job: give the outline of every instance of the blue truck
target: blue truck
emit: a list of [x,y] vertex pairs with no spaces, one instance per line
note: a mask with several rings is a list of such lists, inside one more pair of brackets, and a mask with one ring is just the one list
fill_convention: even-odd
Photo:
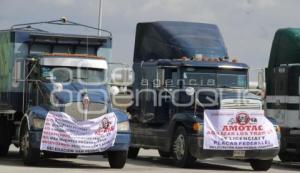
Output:
[[[70,154],[42,151],[40,149],[41,138],[46,116],[49,111],[54,111],[63,112],[71,116],[78,121],[86,120],[99,117],[106,113],[113,112],[116,114],[118,123],[117,136],[113,147],[104,152],[91,154],[103,154],[107,155],[111,168],[123,168],[126,162],[128,148],[130,141],[130,130],[127,115],[123,112],[112,107],[107,79],[108,62],[104,57],[109,58],[112,46],[112,36],[110,32],[104,30],[105,36],[87,35],[81,35],[49,32],[44,30],[32,27],[39,24],[48,24],[74,26],[97,30],[97,28],[69,21],[64,18],[57,20],[16,25],[9,29],[0,31],[0,134],[1,138],[0,143],[0,155],[5,156],[8,152],[11,143],[20,148],[20,152],[25,165],[36,165],[41,158],[66,157],[76,157],[77,153]],[[84,99],[88,97],[88,108],[82,108]],[[72,96],[62,92],[59,88],[72,94]],[[88,109],[82,112],[81,109]],[[73,72],[71,77],[69,72]]]
[[[276,147],[264,150],[249,150],[245,151],[227,150],[214,150],[204,149],[203,145],[204,137],[204,110],[215,109],[262,110],[262,103],[261,99],[248,91],[248,65],[243,63],[239,63],[234,60],[229,60],[228,54],[221,34],[217,26],[213,24],[169,21],[158,21],[160,22],[139,23],[137,26],[133,64],[133,68],[135,75],[135,80],[132,87],[133,91],[141,91],[139,92],[134,92],[134,104],[128,108],[128,112],[133,116],[130,120],[132,133],[132,142],[128,154],[129,157],[133,158],[137,157],[140,148],[151,149],[157,149],[161,157],[173,157],[176,165],[180,167],[189,167],[198,159],[204,159],[214,157],[235,158],[239,155],[239,159],[248,160],[254,170],[268,170],[272,164],[272,159],[279,153],[279,148]],[[276,123],[273,119],[269,119],[277,130],[277,139],[280,135]],[[216,101],[216,104],[210,105],[211,100]],[[202,90],[201,94],[195,95],[198,90]],[[183,105],[191,101],[193,104]]]

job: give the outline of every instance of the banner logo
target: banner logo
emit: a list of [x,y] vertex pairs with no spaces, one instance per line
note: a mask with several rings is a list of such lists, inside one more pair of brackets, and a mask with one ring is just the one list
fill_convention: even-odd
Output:
[[250,118],[248,114],[245,112],[241,112],[237,114],[236,119],[237,123],[240,125],[246,125],[250,122]]

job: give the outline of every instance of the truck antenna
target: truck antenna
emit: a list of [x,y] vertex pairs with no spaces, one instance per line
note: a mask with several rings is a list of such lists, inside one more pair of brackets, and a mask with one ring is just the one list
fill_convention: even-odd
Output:
[[99,0],[98,15],[98,35],[101,36],[102,34],[101,30],[99,29],[102,29],[102,18],[103,14],[102,16],[103,12],[103,0]]

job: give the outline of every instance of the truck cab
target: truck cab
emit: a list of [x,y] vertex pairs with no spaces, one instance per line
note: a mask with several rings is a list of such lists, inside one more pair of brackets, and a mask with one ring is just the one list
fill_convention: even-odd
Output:
[[[135,81],[133,85],[134,97],[134,104],[128,110],[132,117],[130,120],[132,132],[132,142],[128,155],[133,158],[137,156],[140,148],[151,149],[157,149],[161,157],[173,157],[177,166],[182,167],[188,167],[192,165],[196,159],[204,159],[214,157],[234,157],[234,151],[224,150],[203,150],[204,110],[213,109],[249,109],[262,110],[262,104],[261,99],[248,91],[248,65],[229,60],[223,40],[218,28],[216,25],[209,24],[182,22],[154,22],[152,23],[141,23],[137,25],[134,62],[133,67],[135,75]],[[276,156],[278,149],[259,151],[252,150],[246,151],[243,159],[250,160],[252,167],[256,170],[266,170],[271,166],[272,158]]]
[[[77,121],[84,121],[96,118],[108,113],[114,112],[117,118],[118,128],[114,146],[103,152],[89,153],[107,155],[111,167],[116,168],[122,168],[126,164],[127,152],[130,141],[130,132],[128,118],[126,113],[118,109],[113,108],[111,101],[110,87],[108,83],[108,74],[109,64],[107,58],[110,58],[110,54],[112,42],[112,37],[110,32],[104,36],[68,34],[62,33],[54,33],[38,29],[31,27],[31,23],[29,28],[26,23],[24,28],[23,25],[0,32],[0,47],[6,47],[0,50],[0,61],[2,71],[0,76],[1,86],[1,98],[0,103],[5,106],[1,107],[1,134],[7,133],[2,136],[0,148],[2,156],[6,155],[10,144],[20,147],[20,151],[24,164],[29,165],[36,165],[41,158],[66,157],[76,157],[79,153],[72,153],[41,151],[40,149],[42,136],[45,120],[49,112],[60,112],[68,114]],[[95,28],[69,21],[65,19],[60,20],[34,23],[35,24],[48,24],[71,25],[93,29]]]
[[265,71],[266,81],[266,111],[267,115],[275,119],[280,127],[281,131],[281,148],[279,153],[279,157],[283,162],[287,162],[291,161],[296,162],[300,161],[300,109],[299,105],[300,99],[300,87],[300,59],[299,61],[300,54],[299,52],[300,48],[299,46],[300,40],[299,36],[300,32],[300,28],[283,28],[276,31],[273,41],[268,66]]

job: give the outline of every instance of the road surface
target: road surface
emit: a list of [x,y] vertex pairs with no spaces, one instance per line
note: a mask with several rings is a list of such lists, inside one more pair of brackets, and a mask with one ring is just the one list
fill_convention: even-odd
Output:
[[[139,159],[129,159],[124,169],[119,170],[110,168],[106,158],[99,156],[81,156],[76,159],[53,159],[43,160],[37,167],[30,167],[24,166],[16,148],[12,147],[8,156],[4,158],[0,158],[0,173],[80,173],[106,172],[145,173],[149,172],[154,173],[191,173],[195,172],[200,173],[214,172],[212,173],[232,172],[236,173],[243,172],[247,172],[252,170],[248,163],[237,161],[222,159],[213,159],[200,162],[198,161],[193,168],[185,169],[178,168],[174,166],[171,159],[163,159],[159,157],[156,150],[142,150],[139,155]],[[300,164],[295,163],[283,164],[275,160],[273,167],[267,172],[278,173],[300,172]]]

